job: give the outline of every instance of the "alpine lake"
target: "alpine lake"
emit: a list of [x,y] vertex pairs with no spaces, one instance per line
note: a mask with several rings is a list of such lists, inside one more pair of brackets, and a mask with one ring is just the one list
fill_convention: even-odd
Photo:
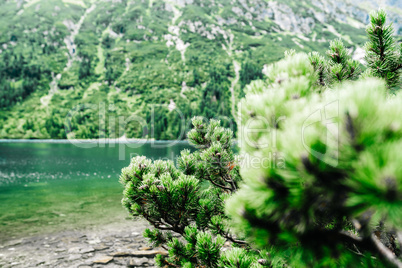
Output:
[[88,227],[129,220],[129,215],[121,204],[123,187],[119,182],[119,178],[122,168],[128,166],[132,157],[142,155],[154,160],[160,159],[176,161],[182,149],[195,149],[186,142],[170,141],[171,142],[140,141],[125,143],[113,142],[109,143],[93,141],[89,142],[77,141],[37,141],[33,140],[22,141],[2,140],[0,144],[0,241],[4,242],[12,239],[67,230],[84,229]]

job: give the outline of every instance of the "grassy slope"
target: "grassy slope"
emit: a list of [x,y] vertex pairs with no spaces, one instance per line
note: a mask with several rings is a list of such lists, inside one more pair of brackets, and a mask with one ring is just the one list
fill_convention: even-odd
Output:
[[[364,30],[335,20],[328,19],[327,26],[317,23],[310,33],[302,35],[288,32],[278,32],[279,27],[269,19],[258,21],[255,13],[251,21],[244,16],[236,14],[229,0],[205,1],[181,7],[168,1],[124,1],[117,3],[99,1],[33,0],[18,10],[14,2],[2,3],[1,12],[6,15],[0,29],[8,35],[1,35],[0,43],[7,43],[13,33],[19,34],[25,30],[37,29],[35,33],[60,32],[52,37],[60,44],[52,54],[42,56],[39,43],[32,52],[27,44],[30,34],[20,37],[12,49],[28,53],[37,53],[39,61],[48,66],[48,70],[56,75],[61,73],[61,79],[56,81],[60,90],[49,92],[49,85],[52,80],[50,74],[44,77],[36,91],[23,101],[1,112],[0,123],[0,138],[65,138],[64,125],[67,117],[73,126],[70,135],[79,138],[118,137],[124,134],[130,137],[142,137],[148,133],[135,122],[124,126],[111,127],[120,115],[127,119],[133,114],[149,122],[151,104],[162,105],[158,121],[165,122],[158,127],[157,139],[176,139],[177,135],[175,111],[169,112],[167,106],[173,101],[187,119],[197,113],[203,113],[200,103],[210,82],[210,73],[215,65],[227,69],[229,81],[235,79],[233,60],[242,63],[249,59],[262,68],[263,64],[279,60],[285,50],[309,51],[313,50],[324,52],[328,46],[328,41],[341,36],[353,45],[360,45],[365,41]],[[65,69],[68,57],[63,39],[72,33],[65,25],[66,20],[77,23],[91,5],[91,1],[95,3],[95,8],[87,14],[74,40],[77,55],[70,68]],[[303,17],[311,6],[291,0],[290,8]],[[88,75],[80,77],[84,60],[90,61]],[[215,115],[224,117],[232,112],[216,106]],[[105,107],[106,121],[99,121],[98,110]],[[230,102],[230,93],[217,99],[224,104]],[[90,109],[76,110],[80,104],[96,104]],[[229,92],[230,82],[222,82],[218,86]],[[241,90],[239,84],[233,86],[236,99]],[[184,63],[180,50],[183,44],[189,44],[184,53]],[[248,9],[237,2],[238,7],[246,14]],[[236,20],[236,23],[219,23],[223,21]],[[267,5],[263,0],[254,5]],[[66,116],[74,113],[72,119]],[[166,45],[171,38],[171,46]]]

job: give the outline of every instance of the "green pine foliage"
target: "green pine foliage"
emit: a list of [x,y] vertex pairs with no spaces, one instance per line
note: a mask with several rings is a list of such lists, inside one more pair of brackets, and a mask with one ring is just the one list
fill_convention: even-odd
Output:
[[341,82],[347,80],[352,80],[357,78],[359,74],[360,68],[360,63],[357,61],[352,59],[347,49],[344,45],[341,39],[337,39],[330,42],[330,49],[326,53],[327,59],[321,55],[317,52],[313,52],[309,53],[309,59],[314,68],[318,75],[318,81],[319,85],[324,86],[330,86],[336,83]]
[[227,204],[227,209],[239,231],[260,249],[267,250],[274,245],[275,251],[271,252],[272,261],[279,257],[292,267],[308,267],[317,266],[344,267],[364,264],[368,266],[401,265],[394,254],[399,255],[401,249],[396,240],[396,232],[401,231],[402,221],[402,181],[400,165],[402,159],[397,153],[402,147],[401,94],[389,99],[386,84],[380,80],[371,79],[339,84],[333,89],[317,91],[316,74],[306,54],[294,54],[272,66],[266,83],[253,83],[242,105],[240,145],[242,153],[246,154],[258,164],[242,166],[241,173],[244,183]]
[[365,59],[369,68],[366,74],[368,76],[380,77],[386,80],[389,88],[400,88],[401,81],[402,59],[402,44],[397,44],[393,35],[394,31],[392,24],[387,24],[386,20],[387,16],[385,11],[380,9],[378,12],[372,12],[370,15],[370,23],[366,29],[369,41],[365,44],[366,55]]
[[[160,267],[260,267],[258,261],[261,257],[261,253],[249,250],[244,241],[232,234],[228,223],[229,219],[224,213],[225,200],[233,193],[237,191],[240,180],[239,169],[232,148],[233,131],[221,127],[219,121],[213,120],[206,122],[199,116],[192,119],[193,128],[188,134],[188,140],[199,149],[191,154],[189,150],[183,150],[177,162],[177,168],[172,161],[152,161],[143,157],[136,157],[132,159],[130,165],[122,170],[120,181],[125,187],[122,203],[132,216],[142,216],[156,228],[152,230],[148,229],[143,233],[154,246],[161,246],[168,249],[168,256],[157,255],[156,262]],[[223,246],[229,250],[222,252]]]
[[355,78],[358,72],[359,62],[351,59],[350,55],[340,39],[330,42],[330,48],[327,52],[327,56],[330,58],[329,63],[330,69],[331,79],[340,82],[349,79]]
[[[370,22],[366,30],[369,41],[365,45],[365,65],[361,66],[358,61],[352,59],[347,49],[340,38],[330,42],[330,48],[326,53],[327,57],[323,57],[320,53],[316,52],[309,53],[309,58],[319,78],[317,83],[323,86],[331,86],[338,82],[349,80],[354,80],[361,75],[364,77],[380,77],[387,81],[388,89],[396,90],[401,88],[402,52],[402,44],[397,43],[394,36],[394,30],[392,24],[387,24],[385,11],[381,9],[370,14]],[[362,67],[367,70],[361,74]]]
[[390,84],[390,78],[398,74],[399,69],[390,69],[393,73],[381,78],[367,77],[371,67],[361,77],[358,64],[350,58],[345,47],[339,39],[331,43],[326,58],[317,53],[297,53],[293,50],[286,53],[284,59],[268,66],[262,79],[251,82],[245,89],[246,96],[239,105],[238,133],[241,156],[247,156],[245,162],[232,151],[233,132],[220,126],[221,122],[214,120],[207,122],[201,117],[193,117],[193,128],[187,135],[189,142],[197,148],[196,152],[183,151],[175,164],[170,161],[152,161],[142,157],[133,158],[129,166],[123,169],[120,179],[125,188],[122,202],[132,216],[141,216],[154,226],[153,230],[147,229],[144,234],[154,246],[161,246],[168,251],[168,256],[158,255],[155,262],[162,267],[402,267],[402,158],[400,153],[402,149],[402,93],[390,89],[401,87],[401,82]]

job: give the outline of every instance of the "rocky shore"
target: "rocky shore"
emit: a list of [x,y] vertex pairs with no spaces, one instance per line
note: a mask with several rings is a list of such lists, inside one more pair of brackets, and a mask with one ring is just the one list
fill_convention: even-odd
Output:
[[102,267],[155,267],[153,258],[157,254],[166,254],[166,251],[160,248],[151,248],[141,234],[148,225],[145,221],[138,220],[134,222],[130,221],[120,222],[83,230],[67,230],[50,234],[43,234],[35,236],[11,240],[0,244],[0,266],[5,268],[12,267],[73,267],[86,268],[90,267],[95,268]]

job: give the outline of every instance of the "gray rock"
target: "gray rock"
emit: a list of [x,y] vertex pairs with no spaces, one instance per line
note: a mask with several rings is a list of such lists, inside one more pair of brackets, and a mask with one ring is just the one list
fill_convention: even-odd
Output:
[[88,253],[96,251],[95,250],[95,249],[91,247],[88,247],[80,249],[80,253]]
[[141,267],[147,265],[149,265],[149,259],[148,259],[144,257],[142,258],[131,258],[128,265],[130,267]]
[[94,248],[90,247],[73,247],[68,250],[68,253],[79,253],[83,254],[85,253],[94,252],[95,250]]
[[73,261],[71,260],[76,260],[81,259],[81,254],[70,254],[68,258],[68,260]]
[[104,249],[109,249],[110,247],[111,246],[107,246],[104,244],[98,244],[100,245],[96,245],[92,247],[97,251],[106,250]]
[[98,259],[92,262],[95,264],[106,264],[112,261],[113,259],[114,258],[109,256],[105,256],[103,257]]
[[129,264],[129,260],[127,258],[121,257],[115,257],[113,260],[114,263],[122,266],[127,266]]

